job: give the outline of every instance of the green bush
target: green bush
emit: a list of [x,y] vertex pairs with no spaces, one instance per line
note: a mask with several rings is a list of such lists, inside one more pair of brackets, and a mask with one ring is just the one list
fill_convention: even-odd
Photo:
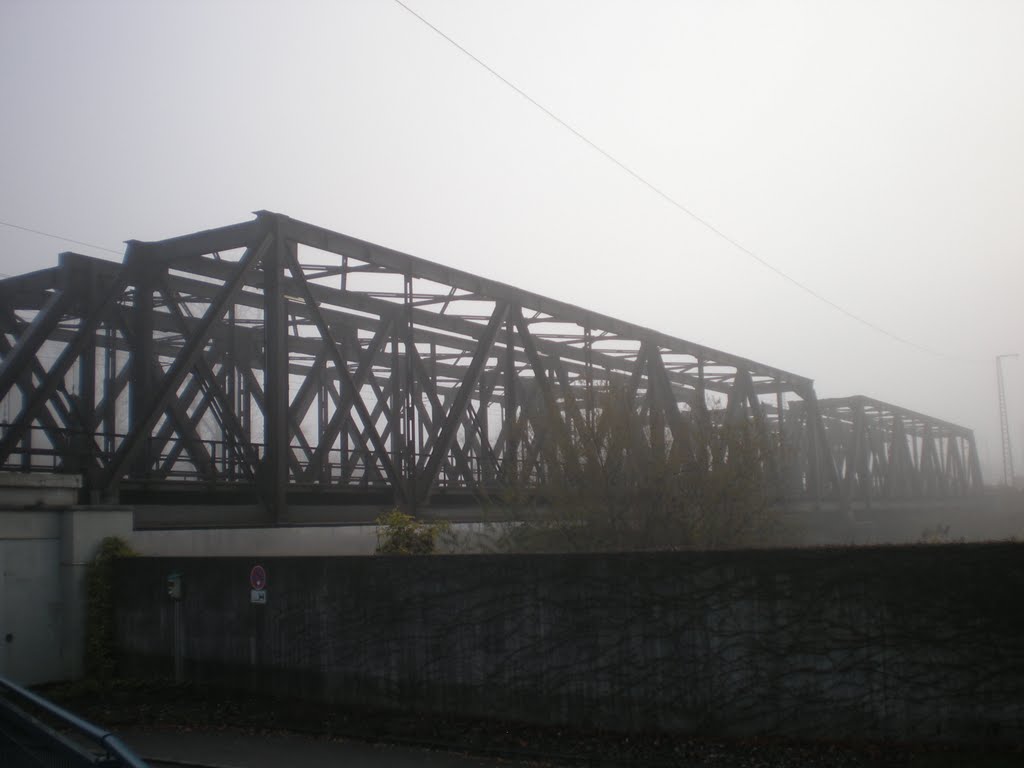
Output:
[[434,553],[438,537],[450,531],[450,524],[446,522],[428,523],[418,520],[410,515],[395,509],[377,518],[377,554],[421,555]]
[[86,568],[86,615],[84,661],[86,677],[104,683],[112,679],[116,671],[116,662],[114,646],[114,563],[117,558],[135,556],[134,552],[125,541],[117,537],[107,537],[101,541],[97,553]]

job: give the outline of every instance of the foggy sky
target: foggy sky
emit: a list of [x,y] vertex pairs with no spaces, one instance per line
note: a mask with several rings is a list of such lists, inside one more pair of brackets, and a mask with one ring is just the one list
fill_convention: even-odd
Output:
[[[393,2],[47,2],[4,0],[0,5],[0,219],[119,250],[126,238],[152,240],[249,219],[251,210],[269,209],[811,377],[820,398],[864,394],[976,429],[986,481],[1002,478],[993,356],[1024,350],[1024,4],[1017,2],[492,2],[408,0],[409,5],[564,120],[677,200],[786,273],[874,324],[939,354],[900,343],[844,316],[791,285],[652,193],[521,98]],[[117,260],[119,256],[0,227],[0,273],[12,274],[55,265],[57,252],[69,249]],[[1024,359],[1006,363],[1017,472],[1024,471]]]

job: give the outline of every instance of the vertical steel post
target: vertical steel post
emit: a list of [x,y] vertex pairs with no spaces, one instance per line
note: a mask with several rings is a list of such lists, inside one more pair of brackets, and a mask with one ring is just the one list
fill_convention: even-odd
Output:
[[775,447],[775,481],[777,485],[777,496],[784,499],[788,494],[787,481],[789,473],[787,463],[787,454],[784,415],[785,402],[781,385],[777,381],[776,392],[777,422],[776,426],[777,430]]
[[809,393],[802,393],[804,398],[805,432],[807,449],[806,472],[806,490],[813,504],[814,509],[817,510],[822,497],[821,472],[822,452],[826,446],[821,445],[819,429],[821,425],[821,412],[813,392]]
[[[349,423],[347,415],[345,422],[341,429],[339,436],[339,448],[340,452],[339,465],[339,481],[343,483],[349,480],[353,463],[350,453],[350,441],[348,423]],[[341,260],[340,290],[344,293],[348,291],[349,257],[343,254]],[[348,339],[343,337],[341,341],[345,359],[359,361],[359,346],[358,339],[356,335],[356,341],[348,350],[344,349],[349,344]],[[324,453],[329,456],[329,450]]]
[[504,481],[506,485],[512,485],[517,481],[518,471],[516,464],[516,456],[518,449],[517,436],[515,432],[517,426],[516,369],[514,335],[515,331],[514,318],[514,312],[509,312],[505,327],[506,351],[504,366],[504,422],[505,444],[503,454],[503,469]]
[[[79,422],[77,428],[81,434],[72,434],[69,443],[70,450],[76,454],[72,458],[72,465],[82,474],[84,485],[82,490],[85,500],[93,500],[97,475],[95,468],[95,435],[97,423],[96,414],[96,376],[98,339],[95,334],[93,340],[84,347],[78,361],[78,390],[77,407],[73,411]],[[80,314],[84,317],[96,303],[97,292],[95,272],[91,267],[87,267],[83,276],[83,291]],[[101,329],[97,328],[96,334],[101,333]],[[94,496],[98,501],[98,493]]]
[[[155,361],[154,348],[154,285],[149,271],[142,262],[142,245],[134,242],[129,244],[126,259],[134,268],[134,292],[131,323],[134,338],[130,353],[131,374],[129,396],[129,433],[143,428],[154,393],[153,389],[152,372]],[[129,472],[132,477],[143,478],[147,475],[152,464],[149,435],[143,435]]]
[[[225,398],[237,415],[240,411],[238,393],[238,380],[235,342],[237,323],[234,303],[228,309],[227,319],[228,325],[227,331],[228,340],[223,363]],[[237,440],[232,431],[222,428],[222,433],[225,441],[224,450],[224,474],[228,479],[235,480],[239,459],[239,448]]]
[[279,231],[275,231],[275,241],[263,260],[264,281],[265,383],[265,411],[264,416],[265,470],[264,477],[267,487],[266,503],[273,520],[280,522],[287,512],[287,498],[289,434],[288,427],[289,385],[287,331],[287,312],[283,287],[283,272],[287,259],[285,251],[287,244]]
[[494,479],[493,466],[489,456],[493,456],[489,427],[488,413],[489,409],[490,393],[493,388],[493,383],[481,378],[478,388],[479,405],[476,412],[476,419],[480,434],[480,454],[478,461],[480,479],[485,488],[490,488]]
[[108,324],[104,336],[104,373],[103,396],[104,407],[102,416],[103,424],[103,441],[104,463],[111,457],[116,449],[116,405],[117,353],[113,328]]
[[[328,408],[329,396],[327,381],[327,367],[323,366],[318,374],[317,393],[316,397],[317,407],[317,434],[321,440],[330,421],[330,414]],[[321,466],[313,468],[321,482],[328,484],[332,483],[330,453],[329,447],[323,454]]]
[[404,476],[407,490],[406,497],[410,506],[410,513],[414,515],[417,501],[416,486],[416,456],[417,440],[416,417],[416,397],[413,361],[415,350],[415,333],[413,315],[413,284],[411,271],[407,271],[404,276],[404,337],[405,353],[403,361],[404,367],[404,388],[405,392],[403,430],[404,449],[405,453],[403,464],[398,466],[404,467]]
[[395,468],[397,483],[393,489],[393,502],[396,506],[405,500],[405,488],[398,487],[404,483],[405,474],[403,465],[404,451],[403,418],[402,411],[404,403],[401,384],[402,380],[400,345],[404,339],[405,312],[401,312],[401,319],[396,325],[391,341],[390,390],[390,394],[380,396],[390,402],[387,414],[390,436],[391,460]]
[[589,320],[584,328],[585,368],[585,383],[586,401],[585,405],[586,423],[592,439],[596,437],[595,430],[595,405],[593,371],[592,332]]

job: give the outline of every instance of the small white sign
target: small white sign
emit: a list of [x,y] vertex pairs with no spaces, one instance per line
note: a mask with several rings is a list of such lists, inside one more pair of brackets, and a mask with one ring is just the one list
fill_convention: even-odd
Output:
[[252,589],[250,595],[250,600],[252,604],[266,604],[266,590],[262,589]]

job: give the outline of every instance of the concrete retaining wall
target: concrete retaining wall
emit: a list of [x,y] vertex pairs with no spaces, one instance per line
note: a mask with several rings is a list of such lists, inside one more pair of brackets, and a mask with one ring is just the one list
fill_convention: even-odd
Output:
[[[1002,544],[706,553],[662,553],[607,555],[216,559],[137,558],[119,563],[117,636],[126,672],[171,674],[175,611],[165,592],[165,577],[174,570],[184,575],[184,656],[187,675],[285,695],[299,695],[364,708],[386,708],[634,730],[665,729],[690,733],[748,735],[763,733],[818,737],[1020,741],[1024,730],[1024,613],[1017,606],[1024,591],[1024,546]],[[258,561],[268,572],[265,604],[252,604],[248,574]]]
[[29,475],[0,472],[0,674],[24,685],[78,678],[83,672],[85,605],[84,571],[103,537],[114,536],[130,539],[132,528],[132,511],[126,508],[74,507],[81,478],[64,475]]

